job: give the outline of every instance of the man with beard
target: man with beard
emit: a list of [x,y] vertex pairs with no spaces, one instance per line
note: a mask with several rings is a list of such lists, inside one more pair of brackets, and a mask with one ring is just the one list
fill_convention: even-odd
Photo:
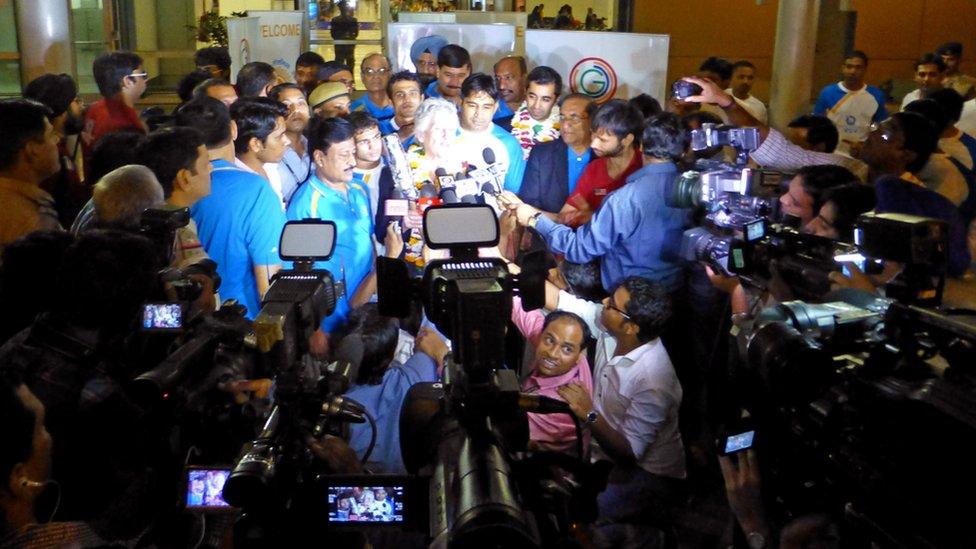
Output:
[[415,68],[416,73],[421,83],[421,89],[426,89],[429,84],[437,78],[437,74],[438,66],[437,62],[440,49],[447,45],[448,41],[444,38],[438,35],[431,35],[417,39],[411,47],[410,56]]
[[524,158],[528,159],[530,153],[535,144],[556,140],[560,136],[559,108],[556,104],[562,90],[562,79],[558,72],[549,67],[540,66],[533,69],[529,74],[525,100],[518,108],[511,119],[511,133],[519,142],[523,151]]
[[311,161],[307,148],[307,139],[303,134],[310,118],[310,110],[303,90],[296,84],[286,83],[275,87],[271,91],[269,97],[283,104],[287,109],[287,116],[285,120],[286,129],[285,134],[290,142],[281,160],[277,165],[277,170],[281,185],[281,193],[283,202],[286,207],[295,191],[311,176]]
[[417,75],[408,71],[400,71],[391,77],[387,86],[387,91],[394,109],[394,116],[388,120],[380,122],[380,129],[383,136],[397,132],[405,150],[415,140],[414,133],[414,117],[418,107],[424,99],[421,82]]
[[68,74],[45,74],[30,82],[24,89],[23,96],[43,104],[52,111],[48,118],[56,133],[60,136],[58,147],[60,159],[60,170],[40,184],[42,188],[54,197],[54,206],[62,226],[69,226],[84,204],[90,196],[90,190],[82,185],[75,161],[79,143],[78,136],[83,128],[83,103],[79,97],[76,83]]
[[622,100],[611,100],[600,107],[591,121],[591,148],[594,158],[584,169],[574,190],[559,213],[561,222],[575,228],[586,223],[610,193],[624,185],[628,177],[642,167],[641,155],[639,151],[643,120],[641,113],[633,106]]

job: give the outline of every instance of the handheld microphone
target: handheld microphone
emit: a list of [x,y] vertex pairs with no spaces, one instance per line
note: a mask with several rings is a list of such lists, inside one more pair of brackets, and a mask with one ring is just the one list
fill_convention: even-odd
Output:
[[500,180],[500,169],[497,163],[495,154],[491,148],[487,147],[483,149],[482,155],[486,165],[486,170],[487,170],[496,190],[489,194],[495,194],[500,193],[504,185]]
[[458,203],[459,201],[455,188],[451,187],[442,187],[439,195],[442,203],[449,204]]
[[461,197],[460,200],[461,203],[474,204],[478,204],[477,196],[473,194],[468,194]]
[[417,201],[418,206],[421,213],[426,210],[427,207],[434,205],[438,205],[442,202],[437,191],[435,186],[430,181],[425,181],[420,189],[419,197]]
[[419,195],[420,199],[437,197],[438,195],[436,188],[430,181],[425,181],[421,186]]
[[403,217],[407,215],[409,208],[408,200],[400,188],[394,187],[389,198],[385,200],[384,207],[384,212],[387,217],[394,218],[401,221]]
[[572,413],[570,406],[565,402],[552,398],[539,395],[532,395],[520,393],[518,397],[518,406],[524,411],[542,414]]

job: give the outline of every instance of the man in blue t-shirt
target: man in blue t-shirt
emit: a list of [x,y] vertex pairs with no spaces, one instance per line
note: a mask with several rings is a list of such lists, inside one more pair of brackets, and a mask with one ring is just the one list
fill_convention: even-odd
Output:
[[366,94],[350,104],[350,110],[354,112],[364,110],[380,122],[390,119],[394,116],[394,108],[387,93],[387,86],[392,74],[390,62],[382,53],[374,53],[367,56],[361,63],[361,78],[367,90]]
[[335,312],[323,319],[319,332],[312,340],[313,352],[324,351],[328,343],[328,335],[344,326],[350,310],[350,300],[372,267],[374,256],[372,239],[373,221],[367,191],[362,185],[353,181],[353,171],[356,166],[354,131],[352,126],[347,120],[339,118],[322,119],[316,118],[311,122],[307,131],[308,146],[312,156],[314,171],[308,182],[297,190],[287,209],[287,218],[291,220],[316,218],[335,222],[337,231],[335,251],[330,260],[316,263],[315,268],[329,270],[337,281],[345,281],[345,294],[337,297]]
[[[217,270],[223,281],[219,290],[222,299],[234,299],[247,308],[246,317],[252,320],[260,310],[262,297],[269,287],[271,276],[281,268],[278,247],[285,220],[280,201],[266,180],[257,174],[240,169],[235,166],[234,142],[236,127],[232,125],[227,107],[220,100],[202,96],[184,105],[176,114],[177,125],[195,128],[203,133],[212,167],[211,194],[195,204],[191,210],[192,217],[197,225],[200,241],[209,256],[217,262]],[[276,114],[269,112],[273,126]]]
[[404,149],[415,141],[414,128],[414,116],[419,106],[424,99],[423,89],[417,75],[407,71],[400,71],[391,77],[387,88],[387,92],[391,100],[394,111],[394,116],[388,120],[380,121],[379,127],[383,137],[396,132]]
[[448,44],[440,49],[437,59],[438,66],[437,73],[437,79],[430,83],[425,92],[427,97],[441,97],[450,101],[456,105],[460,105],[462,84],[472,71],[470,53],[464,48],[455,44]]
[[814,114],[826,116],[836,125],[841,139],[836,151],[847,155],[852,147],[857,148],[867,137],[871,124],[882,121],[888,117],[884,94],[879,88],[865,84],[865,75],[868,63],[866,53],[855,50],[846,56],[842,69],[843,80],[835,84],[829,85],[822,90],[814,107]]
[[461,106],[460,119],[461,131],[456,144],[457,153],[468,165],[478,169],[488,168],[489,164],[485,158],[486,150],[490,150],[499,174],[499,181],[505,189],[517,194],[520,189],[525,169],[525,161],[520,144],[512,135],[493,122],[493,118],[498,107],[499,95],[493,78],[483,73],[476,73],[464,80],[461,89]]

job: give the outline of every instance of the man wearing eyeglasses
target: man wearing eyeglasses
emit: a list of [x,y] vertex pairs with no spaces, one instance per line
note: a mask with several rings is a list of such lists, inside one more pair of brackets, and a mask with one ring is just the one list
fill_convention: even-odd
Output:
[[653,532],[644,525],[666,520],[666,510],[680,492],[686,473],[684,450],[678,426],[678,415],[684,391],[660,336],[671,316],[672,306],[666,289],[647,278],[632,276],[622,280],[601,304],[587,301],[551,286],[547,286],[547,307],[577,314],[585,321],[597,340],[594,362],[592,399],[580,384],[570,384],[559,388],[559,394],[580,421],[592,434],[594,459],[614,462],[607,487],[597,498],[599,517],[593,535],[597,547],[644,546],[645,537]]
[[551,214],[554,218],[575,188],[579,178],[592,156],[590,148],[591,135],[590,120],[598,106],[589,96],[578,92],[564,97],[560,104],[559,118],[561,126],[560,139],[538,144],[532,148],[527,162],[525,175],[518,195],[524,202]]
[[392,73],[389,60],[383,55],[379,53],[373,53],[366,57],[361,64],[361,78],[367,90],[366,94],[355,101],[350,105],[351,111],[366,111],[379,122],[387,121],[394,116],[394,107],[387,93],[387,86]]
[[134,107],[137,100],[145,93],[149,76],[143,67],[143,61],[140,56],[130,52],[120,51],[101,54],[93,63],[94,78],[102,97],[88,108],[84,118],[84,129],[81,135],[86,170],[92,147],[106,134],[123,131],[146,132],[146,127],[140,119]]

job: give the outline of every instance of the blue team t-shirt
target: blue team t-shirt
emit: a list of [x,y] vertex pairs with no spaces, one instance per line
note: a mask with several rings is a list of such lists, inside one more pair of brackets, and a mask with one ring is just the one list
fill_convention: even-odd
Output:
[[191,209],[191,215],[197,226],[200,241],[207,253],[217,264],[217,270],[222,280],[219,292],[222,300],[235,299],[247,308],[246,318],[253,319],[260,310],[261,300],[258,294],[253,267],[260,265],[275,265],[281,263],[278,247],[285,220],[280,201],[268,182],[257,174],[245,171],[224,160],[213,160],[211,195],[196,203]]
[[567,156],[568,194],[572,194],[576,187],[578,180],[586,166],[590,162],[592,150],[588,148],[582,155],[577,155],[571,148],[566,146]]
[[314,218],[335,222],[337,231],[336,244],[334,254],[328,261],[316,262],[315,268],[329,270],[336,281],[345,280],[346,294],[337,298],[335,311],[323,320],[321,327],[326,332],[331,333],[344,325],[351,310],[349,299],[372,268],[374,249],[372,241],[373,221],[367,190],[357,182],[348,182],[348,191],[346,195],[329,187],[314,175],[296,191],[287,209],[287,219],[292,220]]
[[392,104],[382,108],[370,101],[368,95],[364,95],[351,103],[350,108],[351,111],[360,111],[364,110],[380,122],[390,119],[395,115]]

